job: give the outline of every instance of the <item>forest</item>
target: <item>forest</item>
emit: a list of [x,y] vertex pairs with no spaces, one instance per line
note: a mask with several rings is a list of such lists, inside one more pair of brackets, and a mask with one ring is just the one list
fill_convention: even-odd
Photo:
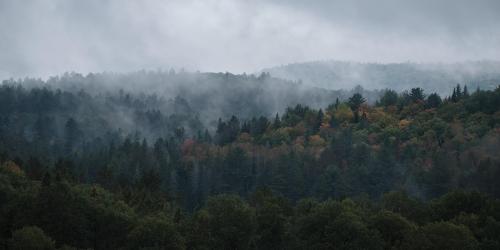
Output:
[[[455,85],[446,96],[430,92],[418,87],[399,92],[391,89],[369,91],[359,87],[352,90],[326,91],[314,88],[308,92],[301,91],[300,84],[275,78],[263,73],[259,76],[176,72],[140,72],[129,75],[90,75],[68,74],[45,81],[33,79],[7,80],[0,87],[0,249],[500,249],[500,237],[500,87],[491,90],[469,89],[467,85]],[[153,83],[142,91],[134,87],[134,83],[146,79]],[[281,97],[272,89],[275,85],[288,87]],[[187,88],[202,83],[208,85],[195,90]],[[222,99],[229,92],[233,92],[232,98]],[[107,90],[98,92],[99,83]]]

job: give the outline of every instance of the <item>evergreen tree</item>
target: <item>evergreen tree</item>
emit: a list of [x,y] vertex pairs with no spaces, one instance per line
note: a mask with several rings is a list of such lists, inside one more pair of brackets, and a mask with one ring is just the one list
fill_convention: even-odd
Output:
[[357,112],[362,103],[366,102],[366,100],[361,94],[357,93],[350,97],[348,101],[349,106],[353,112]]
[[423,89],[419,88],[412,88],[410,92],[410,97],[412,102],[423,101],[425,97]]
[[281,126],[281,121],[278,113],[277,112],[273,123],[273,128],[276,129],[280,128]]
[[466,98],[470,97],[469,96],[469,94],[468,90],[467,85],[464,85],[463,93],[463,97]]
[[324,115],[322,109],[320,109],[317,114],[316,116],[316,120],[314,124],[313,131],[314,134],[316,134],[319,130],[323,122]]
[[454,103],[458,101],[458,98],[456,88],[454,88],[453,91],[451,98],[451,101],[454,102]]
[[439,107],[442,103],[441,97],[436,93],[432,93],[434,94],[430,94],[427,98],[426,103],[427,108],[435,108]]
[[386,90],[380,99],[379,104],[380,105],[385,107],[393,105],[396,105],[398,100],[398,94],[393,90]]
[[204,138],[203,136],[203,141],[207,143],[211,143],[212,141],[211,135],[210,134],[208,130],[209,129],[205,129]]
[[457,100],[460,100],[461,99],[463,94],[461,88],[460,84],[457,84],[456,89],[456,96]]

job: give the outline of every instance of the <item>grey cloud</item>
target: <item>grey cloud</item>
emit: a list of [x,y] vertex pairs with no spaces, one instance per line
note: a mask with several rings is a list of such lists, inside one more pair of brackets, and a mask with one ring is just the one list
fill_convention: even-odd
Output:
[[151,1],[93,0],[56,0],[52,1],[34,0],[28,1],[0,0],[0,78],[31,76],[45,77],[67,71],[89,72],[94,71],[128,71],[142,69],[171,68],[186,68],[191,70],[214,71],[251,72],[274,65],[300,61],[327,59],[386,62],[409,61],[454,61],[488,59],[496,60],[500,58],[500,1],[486,0],[468,1],[464,0],[418,1],[392,0],[370,1],[293,1],[195,0]]

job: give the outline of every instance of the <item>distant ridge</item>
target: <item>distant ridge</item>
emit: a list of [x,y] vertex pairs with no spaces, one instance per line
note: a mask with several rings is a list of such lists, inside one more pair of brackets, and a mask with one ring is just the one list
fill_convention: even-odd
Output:
[[450,90],[457,84],[468,85],[469,89],[493,89],[500,84],[500,61],[469,61],[457,63],[414,63],[410,62],[396,63],[364,63],[329,60],[330,61],[316,61],[291,64],[268,68],[261,70],[264,72],[269,72],[272,76],[285,79],[297,81],[301,81],[306,85],[323,88],[332,89],[351,89],[358,85],[360,85],[367,89],[382,89],[389,88],[398,91],[403,91],[413,87],[421,87],[430,92],[436,92],[442,94],[449,94]]

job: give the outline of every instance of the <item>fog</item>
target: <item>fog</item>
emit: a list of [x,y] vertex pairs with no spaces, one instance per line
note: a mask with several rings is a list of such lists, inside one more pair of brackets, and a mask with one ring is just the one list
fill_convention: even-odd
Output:
[[267,67],[296,62],[332,59],[365,62],[452,62],[468,60],[500,60],[500,2],[493,0],[390,1],[284,1],[202,0],[198,1],[180,0],[163,1],[77,0],[30,1],[0,0],[0,79],[30,76],[43,78],[69,71],[85,73],[106,71],[125,72],[143,69],[180,69],[221,72],[255,72]]
[[466,85],[471,89],[493,90],[500,84],[500,61],[469,61],[457,63],[413,63],[409,62],[401,63],[360,63],[329,60],[331,61],[315,61],[289,64],[263,69],[263,72],[268,72],[275,77],[300,82],[303,86],[330,89],[351,89],[359,85],[371,90],[382,89],[391,89],[401,92],[416,87],[422,88],[428,93],[436,92],[444,96],[450,95],[451,91],[457,84]]

